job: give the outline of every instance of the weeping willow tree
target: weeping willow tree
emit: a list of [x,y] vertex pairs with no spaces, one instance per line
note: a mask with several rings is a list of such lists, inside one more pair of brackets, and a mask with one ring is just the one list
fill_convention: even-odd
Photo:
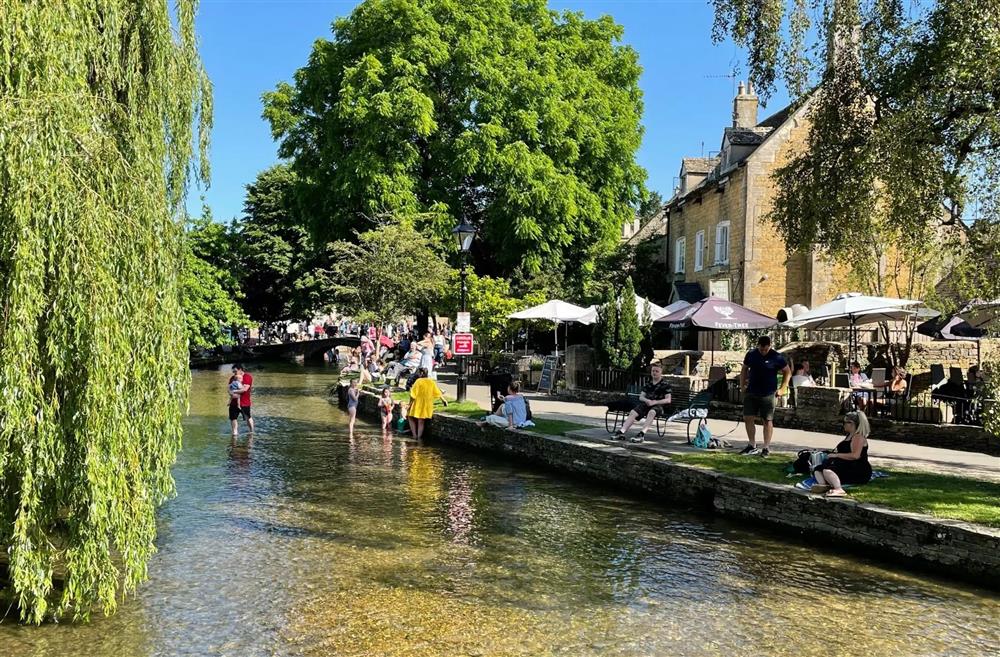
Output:
[[182,230],[178,219],[189,177],[196,172],[207,181],[205,150],[211,114],[209,86],[196,49],[194,0],[180,0],[171,8],[162,0],[0,0],[0,439],[0,561],[0,576],[24,619],[36,623],[51,615],[84,618],[97,604],[111,614],[119,597],[144,579],[155,541],[155,508],[174,491],[170,469],[179,448],[188,377],[184,324],[178,290]]

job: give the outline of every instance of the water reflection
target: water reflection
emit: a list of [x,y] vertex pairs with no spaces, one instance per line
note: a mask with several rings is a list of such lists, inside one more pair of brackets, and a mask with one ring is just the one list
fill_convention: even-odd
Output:
[[255,372],[258,435],[231,445],[225,416],[224,373],[196,372],[184,448],[175,471],[179,495],[160,511],[159,551],[150,567],[151,579],[115,616],[84,626],[64,625],[30,628],[0,624],[0,656],[319,655],[807,655],[841,656],[984,655],[998,652],[1000,603],[991,594],[925,579],[707,518],[657,507],[592,486],[469,453],[411,444],[360,421],[353,441],[346,435],[346,417],[327,400],[330,375],[321,370],[276,369]]

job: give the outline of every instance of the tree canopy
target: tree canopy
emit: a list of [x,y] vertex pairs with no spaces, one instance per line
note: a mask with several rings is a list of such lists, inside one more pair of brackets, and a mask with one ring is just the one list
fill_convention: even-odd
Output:
[[[774,219],[793,248],[819,244],[835,255],[849,252],[857,235],[903,245],[928,243],[938,225],[980,218],[996,220],[1000,185],[1000,67],[1000,13],[972,0],[933,0],[912,5],[894,0],[818,0],[817,4],[793,0],[715,0],[717,40],[729,35],[748,49],[750,77],[766,96],[782,76],[797,103],[810,103],[810,146],[779,172],[776,183],[779,193]],[[815,25],[811,18],[814,4],[821,19]]]
[[295,197],[297,177],[288,165],[282,164],[263,171],[247,186],[243,217],[234,224],[232,239],[237,245],[238,275],[243,295],[241,304],[248,315],[256,320],[271,322],[310,315],[328,303],[323,290],[323,272],[327,265],[324,251],[316,248],[298,212]]
[[242,297],[238,273],[238,262],[234,255],[230,232],[224,224],[213,222],[210,213],[206,212],[203,216],[190,222],[185,230],[183,254],[184,258],[180,283],[183,309],[189,348],[196,349],[209,348],[232,342],[232,336],[223,331],[224,327],[248,326],[249,320],[237,301]]
[[482,238],[474,252],[476,270],[482,274],[531,276],[543,270],[563,273],[577,289],[591,273],[595,257],[615,244],[623,222],[631,220],[643,194],[644,171],[634,162],[640,141],[642,105],[636,52],[620,43],[623,29],[608,17],[588,21],[579,14],[550,12],[544,0],[467,0],[366,0],[333,25],[333,39],[317,41],[307,64],[296,72],[293,84],[283,83],[265,96],[264,114],[300,181],[298,196],[317,235],[323,239],[350,239],[361,220],[389,216],[423,216],[417,227],[444,239],[461,215],[478,227]]
[[[189,386],[188,359],[180,290],[183,202],[197,146],[205,147],[210,119],[210,89],[197,53],[194,0],[177,0],[170,9],[165,2],[64,0],[54,3],[4,1],[0,56],[0,304],[5,309],[0,327],[0,547],[8,558],[9,588],[23,619],[40,623],[47,615],[87,616],[95,603],[110,613],[120,593],[133,590],[146,575],[156,533],[155,510],[174,490],[170,470],[181,442],[181,419]],[[207,162],[202,157],[200,173],[207,180]],[[52,585],[58,571],[61,587]]]
[[354,242],[344,240],[331,244],[331,267],[327,286],[339,310],[361,321],[370,321],[380,326],[392,323],[429,306],[441,298],[453,272],[437,255],[430,240],[405,222],[388,222],[371,230],[358,234]]

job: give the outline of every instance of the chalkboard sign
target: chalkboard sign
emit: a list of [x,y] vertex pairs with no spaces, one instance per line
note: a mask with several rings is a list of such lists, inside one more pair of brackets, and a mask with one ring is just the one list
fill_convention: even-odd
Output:
[[537,390],[546,390],[550,391],[554,388],[557,364],[557,358],[554,356],[547,356],[544,360],[539,382]]

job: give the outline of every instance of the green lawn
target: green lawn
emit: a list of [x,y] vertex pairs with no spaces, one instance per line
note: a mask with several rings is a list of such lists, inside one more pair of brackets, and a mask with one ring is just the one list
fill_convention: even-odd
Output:
[[567,432],[592,428],[588,425],[563,420],[553,419],[543,419],[536,416],[532,419],[536,426],[527,430],[547,435],[558,436],[565,435]]
[[[858,501],[904,511],[922,513],[936,517],[960,520],[1000,528],[1000,484],[953,476],[897,470],[885,470],[890,476],[864,485],[848,488],[849,496]],[[795,455],[774,453],[768,459],[742,456],[731,453],[710,453],[671,454],[672,461],[703,467],[736,476],[762,481],[792,485],[799,480],[785,476],[784,467]]]

